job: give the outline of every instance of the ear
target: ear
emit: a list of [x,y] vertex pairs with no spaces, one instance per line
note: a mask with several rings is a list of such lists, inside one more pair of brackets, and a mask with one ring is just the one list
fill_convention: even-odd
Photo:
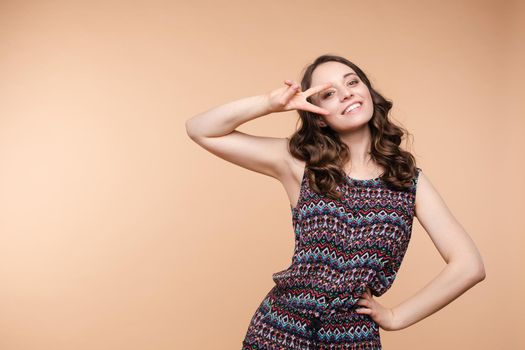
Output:
[[322,117],[318,116],[320,117],[317,117],[317,123],[319,127],[325,127],[328,125],[323,121]]

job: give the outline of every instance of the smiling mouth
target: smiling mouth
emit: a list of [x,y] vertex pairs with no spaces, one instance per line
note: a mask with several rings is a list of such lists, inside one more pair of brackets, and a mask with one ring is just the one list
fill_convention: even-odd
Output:
[[361,102],[357,102],[353,104],[345,109],[342,114],[344,115],[349,114],[353,114],[361,110],[362,106],[362,104]]

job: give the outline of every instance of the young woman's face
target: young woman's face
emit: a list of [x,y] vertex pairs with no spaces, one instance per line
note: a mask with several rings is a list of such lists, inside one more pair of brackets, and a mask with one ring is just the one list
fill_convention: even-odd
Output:
[[[373,102],[368,88],[361,80],[352,68],[339,62],[334,61],[330,61],[317,66],[312,75],[312,86],[320,85],[331,82],[333,86],[311,96],[312,103],[329,111],[331,114],[322,116],[321,126],[328,125],[336,131],[346,131],[366,125],[373,115]],[[352,110],[348,110],[348,107],[355,103],[359,103],[358,107]]]

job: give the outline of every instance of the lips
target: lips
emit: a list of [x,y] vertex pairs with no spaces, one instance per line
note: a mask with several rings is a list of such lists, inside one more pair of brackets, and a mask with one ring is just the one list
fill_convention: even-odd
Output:
[[[363,104],[363,102],[361,101],[354,101],[350,103],[344,108],[342,113],[341,114],[351,113],[360,110]],[[349,106],[356,104],[357,103],[361,104],[360,105],[359,107],[355,108],[354,108],[349,112],[345,112]]]

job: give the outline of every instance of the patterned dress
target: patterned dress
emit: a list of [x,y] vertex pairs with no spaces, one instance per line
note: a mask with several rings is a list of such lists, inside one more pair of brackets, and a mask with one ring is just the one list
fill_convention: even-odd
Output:
[[369,315],[356,313],[355,309],[362,306],[355,304],[368,287],[375,297],[381,296],[391,287],[406,252],[412,231],[417,180],[421,170],[418,166],[416,175],[409,190],[401,191],[387,188],[385,183],[379,178],[360,180],[347,176],[345,181],[337,187],[344,195],[339,201],[316,193],[309,186],[306,167],[302,178],[299,198],[296,208],[290,206],[295,237],[294,253],[289,267],[272,275],[275,285],[264,298],[252,318],[242,345],[243,350],[300,349],[304,350],[325,349],[381,350],[379,327]]

